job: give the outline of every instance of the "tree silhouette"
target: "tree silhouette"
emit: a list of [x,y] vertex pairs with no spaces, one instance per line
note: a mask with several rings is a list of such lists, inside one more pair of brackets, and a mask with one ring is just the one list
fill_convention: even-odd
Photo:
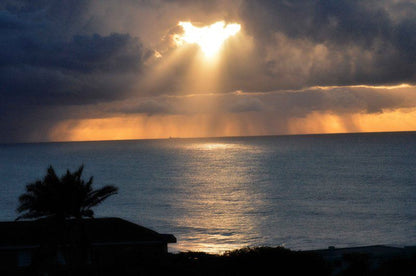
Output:
[[69,170],[61,177],[57,176],[52,166],[47,169],[47,173],[43,180],[39,180],[33,183],[26,185],[26,192],[19,197],[19,205],[17,209],[17,213],[23,213],[15,220],[48,217],[56,218],[58,220],[64,220],[67,218],[72,218],[93,217],[94,213],[91,208],[99,204],[108,197],[117,193],[119,188],[109,185],[96,190],[92,189],[93,176],[86,183],[81,177],[83,170],[83,164],[77,170],[71,173]]

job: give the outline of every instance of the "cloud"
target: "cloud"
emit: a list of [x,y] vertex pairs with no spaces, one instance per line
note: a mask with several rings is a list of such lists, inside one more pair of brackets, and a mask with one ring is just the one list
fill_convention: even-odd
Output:
[[259,111],[263,110],[264,106],[264,103],[256,97],[246,97],[248,98],[243,98],[238,100],[234,102],[229,106],[229,110],[232,112],[238,112],[236,113],[242,112]]
[[[41,97],[45,102],[49,102],[53,99],[59,99],[55,102],[65,104],[65,95],[71,103],[74,94],[83,99],[92,100],[94,94],[97,101],[104,100],[108,97],[112,98],[108,89],[108,81],[103,80],[102,76],[108,75],[110,79],[117,79],[117,75],[137,74],[143,66],[144,54],[145,50],[138,40],[127,34],[112,34],[104,37],[98,34],[88,35],[74,35],[67,40],[60,37],[51,38],[49,34],[41,32],[45,25],[54,23],[46,21],[39,26],[35,23],[32,27],[26,21],[21,24],[16,23],[17,19],[12,13],[4,11],[0,14],[0,18],[10,21],[12,17],[14,24],[6,24],[7,28],[3,28],[2,35],[0,39],[0,83],[1,81],[0,94],[8,96],[12,100],[17,97],[19,101],[32,101],[32,97]],[[20,21],[29,20],[31,13]],[[18,32],[12,30],[19,27]],[[118,89],[114,93],[125,89]],[[46,28],[53,28],[47,25]]]
[[144,113],[148,115],[161,114],[173,114],[175,113],[172,104],[168,103],[165,101],[163,101],[155,99],[149,99],[142,101],[137,104],[133,105],[129,105],[125,103],[123,103],[123,107],[119,108],[117,108],[113,111],[124,114]]
[[[300,67],[301,77],[292,83],[300,82],[303,86],[324,85],[334,83],[346,85],[363,83],[368,84],[415,82],[415,54],[416,20],[413,13],[397,15],[412,3],[400,1],[388,1],[384,5],[371,1],[308,1],[244,1],[242,6],[241,13],[245,28],[249,35],[253,36],[264,57],[264,67],[268,66],[271,73],[279,78],[278,74],[285,73],[293,74],[285,61]],[[316,52],[318,46],[325,51],[320,53]],[[319,56],[325,54],[324,65]],[[285,67],[280,67],[282,55]],[[301,66],[302,62],[307,68],[305,73]]]
[[211,114],[220,115],[246,113],[271,114],[283,118],[305,117],[313,112],[328,113],[346,115],[355,113],[370,114],[382,113],[387,111],[406,108],[412,108],[416,106],[416,86],[383,87],[361,86],[336,86],[334,87],[318,87],[296,90],[261,92],[256,93],[239,91],[231,93],[203,94],[198,94],[186,96],[159,96],[155,98],[138,99],[134,101],[128,100],[99,107],[115,114],[176,115]]
[[[10,2],[0,13],[0,83],[1,107],[0,126],[3,134],[0,140],[15,141],[25,140],[33,133],[42,133],[47,140],[47,130],[59,121],[77,115],[62,112],[63,110],[70,112],[63,106],[96,104],[125,98],[143,69],[149,50],[145,49],[138,38],[126,33],[112,33],[103,35],[94,32],[87,26],[89,7],[86,1],[22,1],[18,3]],[[36,135],[38,140],[42,134]]]
[[[65,120],[108,120],[113,116],[141,116],[155,122],[173,116],[203,117],[207,126],[203,133],[208,133],[225,116],[234,118],[223,125],[224,129],[234,129],[230,123],[239,124],[240,133],[268,133],[267,126],[289,130],[289,121],[294,118],[308,118],[317,113],[337,114],[346,118],[352,114],[380,114],[398,109],[415,107],[414,86],[391,90],[381,87],[403,83],[416,84],[416,4],[412,1],[397,0],[369,1],[260,1],[238,0],[195,1],[181,0],[134,1],[59,1],[53,0],[31,1],[27,0],[11,1],[0,2],[0,137],[0,141],[37,141],[50,139],[49,133]],[[178,21],[190,21],[201,25],[210,24],[218,20],[243,24],[240,34],[226,41],[217,63],[213,66],[202,63],[196,46],[176,47],[168,38],[181,31],[177,26]],[[255,127],[261,119],[265,122],[261,131]],[[153,57],[156,51],[161,55],[157,58]],[[189,127],[198,120],[190,120]]]
[[[227,41],[219,68],[223,78],[216,91],[222,93],[236,90],[253,91],[269,91],[281,89],[297,89],[319,85],[351,85],[366,84],[371,85],[409,83],[416,83],[415,37],[416,9],[411,1],[294,1],[252,1],[244,0],[223,6],[225,16],[243,25],[240,36]],[[182,9],[178,8],[184,1],[167,1],[176,8],[176,12],[181,15],[192,9],[192,17],[197,17],[196,21],[206,22],[200,19],[203,6],[196,3],[192,5],[181,5]],[[167,84],[185,79],[185,75],[190,64],[178,62],[181,74],[162,79]],[[180,93],[183,88],[159,87],[158,92]],[[165,44],[162,51],[167,58],[171,49]],[[177,31],[173,23],[166,35]],[[205,93],[211,90],[207,88],[200,92]],[[218,10],[213,9],[213,14],[217,14]],[[231,9],[237,12],[232,13]]]

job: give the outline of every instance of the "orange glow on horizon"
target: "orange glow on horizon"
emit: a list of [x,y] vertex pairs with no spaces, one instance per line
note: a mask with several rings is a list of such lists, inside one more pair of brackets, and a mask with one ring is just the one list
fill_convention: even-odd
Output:
[[362,113],[340,115],[325,113],[321,113],[315,112],[310,114],[304,118],[297,118],[290,120],[290,134],[314,134],[337,133],[373,132],[385,132],[408,131],[416,131],[416,108],[404,108],[399,110],[387,111],[382,113],[360,114]]
[[353,114],[339,115],[314,112],[303,118],[293,118],[284,123],[276,123],[272,120],[264,119],[270,118],[270,114],[225,114],[219,115],[207,114],[185,115],[157,115],[153,116],[139,115],[98,119],[72,120],[66,121],[56,126],[49,136],[51,141],[85,141],[108,140],[149,139],[154,139],[174,137],[176,138],[230,136],[276,135],[283,134],[306,134],[364,132],[416,131],[416,108],[411,109],[403,109],[372,114]]

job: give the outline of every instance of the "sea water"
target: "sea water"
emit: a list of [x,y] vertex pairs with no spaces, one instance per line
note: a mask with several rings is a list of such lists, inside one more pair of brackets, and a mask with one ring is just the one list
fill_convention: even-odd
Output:
[[113,185],[119,187],[119,193],[109,198],[94,210],[96,217],[120,217],[160,232],[174,234],[179,242],[170,246],[170,251],[194,251],[219,252],[250,246],[282,246],[296,250],[381,244],[401,246],[416,244],[416,132],[403,133],[389,133],[213,138],[54,143],[0,145],[0,220],[14,220],[17,216],[18,196],[25,191],[25,185],[43,177],[48,166],[52,164],[59,175],[64,174],[66,169],[75,170],[83,163],[85,180],[94,175],[94,186]]

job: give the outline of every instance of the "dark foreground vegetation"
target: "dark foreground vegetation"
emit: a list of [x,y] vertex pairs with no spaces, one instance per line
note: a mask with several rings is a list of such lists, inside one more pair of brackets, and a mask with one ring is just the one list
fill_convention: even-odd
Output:
[[155,260],[144,265],[141,275],[173,274],[182,275],[299,275],[416,275],[416,254],[400,255],[385,259],[374,259],[371,255],[358,253],[343,255],[342,259],[326,259],[320,254],[316,252],[298,251],[293,251],[280,247],[273,248],[265,247],[249,248],[237,250],[221,255],[215,255],[204,253],[191,252],[183,253],[171,254],[159,262]]
[[204,253],[192,252],[172,254],[168,256],[164,265],[160,266],[160,273],[171,273],[185,275],[330,275],[330,268],[320,256],[312,253],[298,252],[291,251],[280,247],[272,248],[263,247],[261,248],[243,249],[237,250],[221,255],[216,255]]
[[[47,275],[251,275],[360,275],[416,275],[416,254],[410,254],[398,255],[387,258],[379,259],[367,254],[357,253],[344,255],[340,258],[329,259],[318,252],[306,251],[293,251],[280,247],[273,248],[267,247],[248,248],[232,251],[221,255],[198,252],[172,253],[161,255],[144,255],[139,258],[126,258],[118,260],[117,264],[105,265],[64,266],[49,267]],[[27,266],[26,269],[10,273],[6,275],[45,275]]]
[[400,255],[385,259],[375,259],[367,254],[356,253],[343,255],[342,258],[327,259],[317,252],[293,251],[280,247],[273,248],[267,247],[248,248],[232,251],[221,255],[198,252],[172,253],[162,256],[144,256],[140,259],[123,260],[123,265],[103,268],[97,270],[90,267],[83,271],[73,271],[63,275],[251,275],[368,275],[416,275],[416,255]]

